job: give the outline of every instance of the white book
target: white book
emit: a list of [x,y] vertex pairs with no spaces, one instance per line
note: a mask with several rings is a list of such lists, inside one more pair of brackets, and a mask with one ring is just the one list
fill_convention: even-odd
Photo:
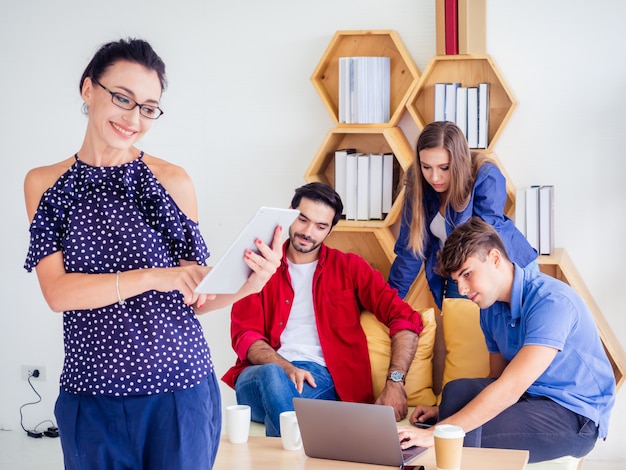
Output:
[[478,88],[479,101],[478,112],[479,121],[478,128],[478,148],[488,148],[489,112],[489,83],[479,83]]
[[349,68],[350,74],[350,84],[349,82],[350,97],[349,110],[346,116],[346,123],[355,123],[357,118],[358,106],[357,102],[358,98],[359,79],[358,72],[358,64],[354,58],[350,58],[350,64]]
[[357,153],[347,154],[346,188],[346,197],[344,203],[346,214],[346,220],[356,220],[357,210]]
[[349,85],[350,74],[349,67],[350,59],[347,57],[339,57],[338,98],[338,119],[339,123],[346,123],[346,115],[350,107],[349,92],[350,94]]
[[554,187],[551,185],[544,185],[539,187],[539,254],[546,255],[551,254],[554,248]]
[[366,119],[362,123],[385,123],[389,121],[390,117],[390,57],[365,57],[368,67],[367,80],[368,78],[367,94],[368,94]]
[[446,83],[435,83],[434,88],[434,121],[445,121],[445,105],[446,87]]
[[385,153],[383,156],[383,176],[382,199],[382,213],[390,213],[393,202],[393,175],[394,157],[393,153]]
[[345,208],[347,189],[347,155],[355,152],[355,148],[348,148],[344,149],[339,149],[335,151],[334,158],[334,167],[335,171],[334,176],[334,189],[339,195],[344,205],[342,215],[346,215],[346,206]]
[[356,220],[368,220],[369,218],[369,154],[359,153],[357,156],[357,213]]
[[461,130],[466,138],[467,140],[468,134],[467,132],[468,128],[468,87],[458,87],[456,97],[456,105],[455,122]]
[[[339,59],[339,88],[340,92],[339,101],[340,108],[339,113],[339,123],[360,123],[364,124],[375,123],[387,123],[390,118],[390,57],[366,57],[345,57]],[[341,94],[342,88],[347,91]]]
[[383,153],[371,153],[369,156],[369,219],[382,219],[383,180]]
[[445,109],[445,120],[453,122],[456,122],[456,88],[460,87],[460,83],[447,83],[446,86]]
[[525,200],[526,216],[526,238],[532,247],[539,252],[539,186],[531,186],[526,188]]
[[467,139],[470,148],[478,148],[478,87],[469,87],[467,93]]
[[356,104],[353,110],[353,120],[350,122],[357,123],[366,123],[366,101],[368,98],[368,66],[366,57],[355,57],[355,90]]
[[382,83],[380,88],[382,91],[382,107],[383,105],[382,114],[382,118],[383,118],[381,122],[385,123],[390,121],[391,115],[391,70],[390,57],[384,57],[382,68]]

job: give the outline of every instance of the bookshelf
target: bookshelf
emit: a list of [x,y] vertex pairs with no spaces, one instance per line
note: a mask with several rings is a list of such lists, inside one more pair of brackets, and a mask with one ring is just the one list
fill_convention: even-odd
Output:
[[[493,150],[496,142],[517,104],[513,95],[492,58],[487,55],[447,55],[433,57],[425,69],[407,101],[407,109],[420,130],[434,118],[434,84],[440,82],[461,82],[463,86],[473,86],[480,82],[490,82],[488,147],[484,151],[497,163],[507,180],[507,202],[505,206],[505,214],[514,219],[515,207],[516,189]],[[622,386],[626,378],[626,354],[608,324],[601,311],[583,282],[566,252],[563,248],[556,248],[552,254],[539,256],[538,263],[541,271],[565,282],[573,287],[585,301],[593,315],[604,347],[614,372],[618,389]],[[424,274],[420,272],[407,296],[407,301],[416,306],[435,306],[424,292],[430,293]]]
[[[461,82],[463,86],[474,86],[480,82],[490,83],[488,146],[484,151],[495,161],[507,179],[507,202],[505,206],[505,214],[514,219],[516,190],[505,170],[493,150],[496,143],[517,104],[514,96],[492,58],[488,55],[440,55],[432,58],[411,93],[407,101],[407,109],[420,130],[434,119],[434,84],[440,82]],[[624,384],[626,372],[626,355],[599,308],[577,272],[565,250],[557,247],[552,254],[539,256],[538,263],[541,271],[565,282],[573,287],[585,301],[593,315],[604,347],[614,372],[618,389]],[[432,301],[424,292],[430,293],[424,274],[420,272],[406,298],[413,305],[434,306]]]
[[[466,86],[473,86],[481,82],[490,83],[488,146],[484,151],[495,161],[507,179],[507,201],[504,213],[514,218],[516,190],[493,149],[517,104],[513,95],[490,55],[438,55],[433,57],[421,75],[398,35],[392,31],[337,31],[311,77],[312,82],[335,124],[335,128],[330,130],[310,164],[305,174],[306,182],[320,181],[334,185],[334,150],[351,147],[360,152],[394,152],[400,183],[414,156],[414,150],[398,125],[406,109],[419,130],[434,119],[434,84],[440,82],[459,82]],[[359,55],[391,56],[391,117],[388,123],[366,125],[360,124],[340,124],[338,118],[338,57]],[[327,239],[328,246],[359,254],[387,277],[395,255],[393,251],[401,210],[403,190],[397,189],[392,208],[383,220],[353,221],[341,220]],[[538,260],[541,271],[569,284],[582,296],[593,314],[601,339],[614,371],[618,391],[626,379],[626,354],[564,249],[558,248],[550,255],[541,255]],[[421,308],[435,307],[424,273],[420,272],[405,299],[412,305]]]
[[[361,127],[343,126],[329,131],[321,146],[311,162],[304,176],[307,182],[322,182],[334,186],[334,151],[343,148],[355,148],[357,152],[386,153],[390,152],[394,154],[395,160],[394,170],[396,175],[396,180],[401,181],[412,162],[413,156],[413,150],[401,129],[397,127],[385,127],[377,128],[370,126],[365,128]],[[345,227],[356,227],[360,226],[375,227],[385,227],[394,223],[399,217],[401,209],[403,190],[396,188],[392,209],[383,220],[351,221],[342,220],[340,225],[334,230],[341,230]]]
[[420,130],[434,120],[434,89],[436,83],[460,82],[462,86],[475,86],[482,82],[490,83],[489,98],[489,116],[488,147],[484,149],[473,149],[477,151],[487,153],[496,163],[507,179],[507,201],[505,205],[505,213],[513,218],[515,210],[515,198],[516,190],[493,149],[498,138],[507,123],[517,104],[513,94],[492,58],[487,55],[440,55],[432,58],[416,83],[407,100],[407,110]]
[[[390,30],[380,30],[368,31],[336,31],[311,77],[311,81],[336,126],[329,131],[306,171],[304,177],[307,182],[323,182],[334,186],[334,152],[343,148],[354,148],[357,152],[370,153],[394,153],[394,191],[392,207],[382,220],[341,220],[326,241],[329,246],[360,255],[387,278],[394,256],[393,249],[395,237],[392,227],[400,218],[403,195],[402,183],[405,173],[413,161],[413,149],[398,124],[406,110],[406,102],[420,75],[419,71],[398,34]],[[347,124],[339,122],[338,109],[339,58],[354,56],[390,56],[390,122],[373,124]]]
[[[395,31],[387,30],[350,30],[348,31],[336,31],[310,79],[336,126],[378,127],[383,126],[391,127],[397,125],[404,111],[407,98],[420,74],[418,69],[400,37]],[[390,57],[390,119],[388,123],[367,125],[359,124],[339,124],[338,115],[339,89],[338,85],[339,69],[339,57],[352,57],[354,56],[381,56]]]
[[464,86],[475,86],[482,81],[490,84],[489,99],[489,123],[487,151],[492,151],[496,141],[505,126],[517,104],[512,93],[491,57],[487,55],[447,55],[433,57],[425,69],[408,99],[407,109],[420,129],[434,120],[434,84],[442,82],[459,82]]
[[557,248],[549,255],[543,255],[539,256],[538,261],[541,271],[566,283],[576,290],[583,299],[593,315],[599,334],[615,375],[617,388],[618,390],[624,383],[626,372],[626,354],[620,344],[590,292],[584,283],[568,254],[563,248]]

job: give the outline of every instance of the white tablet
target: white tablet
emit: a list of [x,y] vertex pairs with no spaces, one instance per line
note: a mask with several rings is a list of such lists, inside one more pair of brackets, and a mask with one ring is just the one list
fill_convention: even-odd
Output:
[[251,219],[241,231],[235,240],[224,254],[213,267],[196,288],[195,292],[199,294],[225,294],[236,293],[247,280],[252,271],[245,263],[244,256],[246,250],[257,251],[254,241],[259,238],[269,245],[272,240],[275,229],[278,225],[283,226],[283,233],[287,234],[290,226],[300,212],[294,209],[266,207],[260,207]]

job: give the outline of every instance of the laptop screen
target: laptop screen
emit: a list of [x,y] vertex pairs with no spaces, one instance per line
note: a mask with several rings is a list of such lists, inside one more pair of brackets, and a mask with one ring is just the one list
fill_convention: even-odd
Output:
[[422,447],[408,448],[405,457],[399,443],[393,407],[388,406],[314,399],[294,398],[293,401],[300,429],[305,454],[310,457],[401,467],[428,448]]

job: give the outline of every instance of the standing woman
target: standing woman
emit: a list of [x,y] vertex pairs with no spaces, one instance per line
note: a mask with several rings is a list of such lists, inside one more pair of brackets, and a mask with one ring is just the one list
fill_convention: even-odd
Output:
[[482,154],[472,154],[461,129],[452,122],[436,121],[427,125],[418,137],[416,159],[408,172],[405,197],[403,207],[400,233],[394,250],[397,255],[390,270],[389,281],[391,286],[397,288],[401,297],[405,297],[425,261],[425,272],[432,295],[437,305],[441,310],[444,297],[460,298],[455,283],[438,275],[436,271],[437,253],[453,229],[476,215],[494,227],[501,237],[512,260],[522,268],[536,262],[537,253],[504,211],[507,196],[505,178],[495,164]]
[[83,143],[75,155],[59,163],[30,170],[25,180],[25,196],[31,235],[25,267],[29,272],[35,267],[43,294],[52,311],[63,312],[65,358],[55,410],[62,444],[66,469],[168,469],[211,468],[217,451],[221,427],[221,403],[210,352],[196,315],[220,308],[261,289],[279,265],[281,254],[280,229],[276,230],[272,249],[259,241],[260,255],[249,252],[243,257],[253,272],[237,295],[197,295],[193,290],[210,269],[204,265],[209,253],[197,225],[197,201],[190,178],[182,168],[142,152],[134,145],[163,113],[159,103],[165,84],[165,65],[147,42],[135,38],[108,43],[100,48],[85,69],[79,84],[88,120]]

